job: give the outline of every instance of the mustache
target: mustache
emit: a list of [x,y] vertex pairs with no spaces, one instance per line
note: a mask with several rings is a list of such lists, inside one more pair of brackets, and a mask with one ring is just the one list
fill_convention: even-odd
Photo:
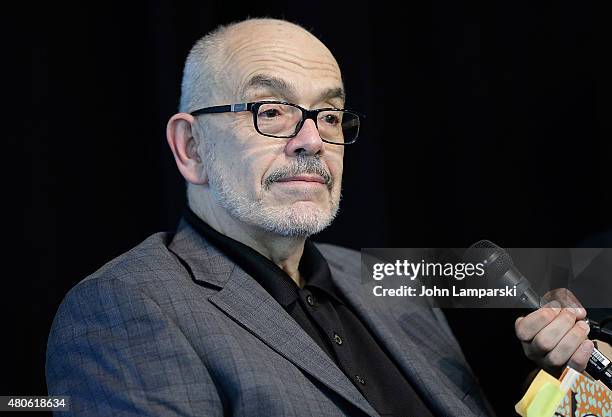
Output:
[[305,156],[299,155],[296,159],[292,160],[291,163],[283,167],[278,168],[271,172],[264,180],[263,185],[264,189],[268,190],[273,183],[284,179],[304,174],[311,174],[318,175],[322,177],[328,189],[331,190],[333,183],[333,179],[330,174],[325,168],[319,158],[314,156]]

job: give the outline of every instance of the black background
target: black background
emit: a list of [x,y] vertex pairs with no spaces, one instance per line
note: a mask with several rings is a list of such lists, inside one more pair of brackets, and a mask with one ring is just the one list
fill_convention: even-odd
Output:
[[[176,2],[162,0],[145,3],[134,2],[63,5],[18,4],[15,13],[4,13],[4,136],[9,146],[3,151],[6,219],[2,287],[2,394],[45,395],[44,350],[53,315],[66,292],[86,275],[156,231],[174,228],[184,203],[183,184],[165,141],[165,123],[177,109],[182,64],[193,41],[218,25],[251,16],[283,17],[309,27],[334,53],[342,68],[348,95],[347,107],[368,115],[360,144],[346,149],[342,208],[338,220],[317,239],[350,247],[461,247],[485,237],[507,247],[571,247],[591,242],[602,245],[612,228],[610,142],[610,39],[604,12],[590,2],[406,2],[400,6],[382,2]],[[466,353],[500,415],[511,415],[525,374],[531,369],[513,336],[514,312],[454,311],[448,315]]]

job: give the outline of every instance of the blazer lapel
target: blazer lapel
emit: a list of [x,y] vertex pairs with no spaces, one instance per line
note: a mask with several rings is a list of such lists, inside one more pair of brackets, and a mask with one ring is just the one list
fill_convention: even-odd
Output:
[[275,351],[360,409],[370,417],[379,417],[377,413],[330,358],[281,306],[252,278],[236,265],[210,245],[183,220],[170,247],[191,271],[196,281],[221,287],[219,291],[210,297],[209,301]]
[[[437,415],[476,416],[475,412],[469,409],[462,401],[464,394],[460,389],[449,381],[447,376],[438,370],[437,366],[443,366],[444,359],[436,353],[429,354],[425,356],[422,351],[423,343],[416,344],[407,333],[407,328],[399,325],[401,318],[389,313],[389,307],[382,304],[391,301],[385,297],[373,297],[372,288],[377,283],[370,283],[362,284],[357,277],[348,276],[341,268],[329,262],[332,273],[332,279],[360,318],[377,337],[395,359],[416,390],[426,399]],[[423,339],[424,335],[415,336],[416,340]],[[413,330],[424,332],[422,328]],[[411,300],[402,300],[408,304]],[[432,339],[429,344],[436,344]]]

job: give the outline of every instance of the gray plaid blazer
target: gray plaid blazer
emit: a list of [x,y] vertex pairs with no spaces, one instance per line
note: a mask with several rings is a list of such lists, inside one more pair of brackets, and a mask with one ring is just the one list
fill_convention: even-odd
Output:
[[[72,289],[61,304],[51,329],[47,350],[46,373],[49,395],[70,395],[72,414],[82,416],[361,416],[379,416],[346,376],[276,301],[253,279],[199,235],[188,223],[182,220],[176,233],[157,233],[126,253],[111,261]],[[357,251],[319,243],[318,248],[328,261],[333,281],[367,326],[381,342],[416,389],[438,416],[466,416],[489,415],[486,401],[443,316],[437,310],[408,301],[371,296],[371,284],[363,284],[360,277],[360,255]]]

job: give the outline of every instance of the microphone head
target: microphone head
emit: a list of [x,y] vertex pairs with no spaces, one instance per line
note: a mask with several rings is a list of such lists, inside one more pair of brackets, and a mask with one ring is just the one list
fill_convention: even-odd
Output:
[[489,240],[480,240],[472,245],[466,250],[465,257],[466,260],[473,263],[483,263],[490,279],[497,280],[501,278],[506,272],[514,266],[513,262],[509,254],[505,250]]
[[470,248],[479,248],[488,249],[486,248],[495,249],[503,249],[494,243],[488,240],[484,239],[479,241],[478,241],[471,245]]
[[[521,307],[527,307],[531,309],[539,308],[541,303],[538,295],[531,287],[529,282],[515,267],[512,259],[507,251],[492,242],[488,240],[482,240],[475,243],[466,250],[466,260],[473,262],[484,264],[486,278],[489,288],[500,288],[506,286],[515,286],[517,296],[513,298],[519,303]],[[506,300],[498,300],[499,306],[512,305],[510,297]]]

